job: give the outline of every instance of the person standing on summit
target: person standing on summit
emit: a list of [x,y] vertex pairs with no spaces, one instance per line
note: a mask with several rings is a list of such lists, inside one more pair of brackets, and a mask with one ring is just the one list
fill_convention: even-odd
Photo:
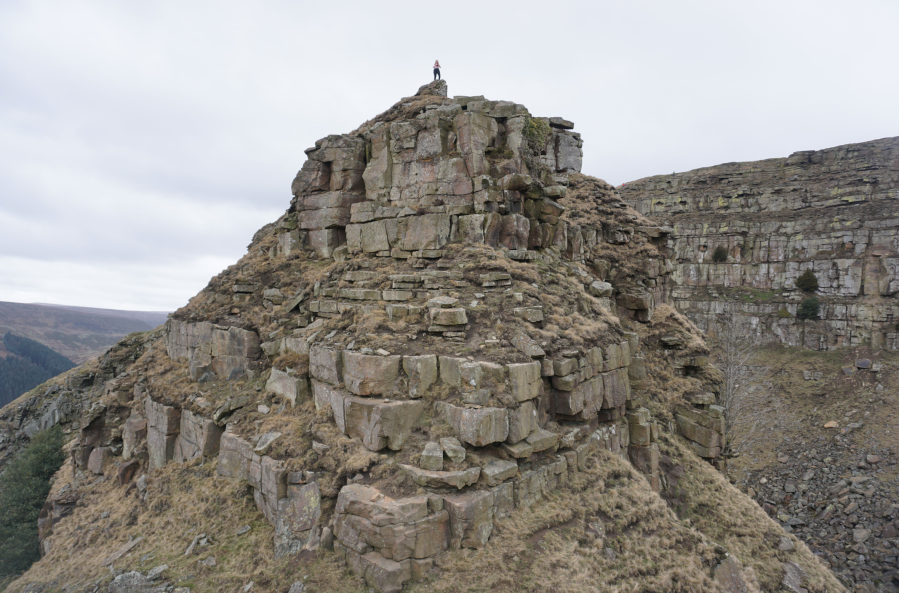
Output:
[[435,82],[436,80],[441,79],[440,71],[440,67],[439,60],[435,60],[435,63],[433,69],[434,78]]

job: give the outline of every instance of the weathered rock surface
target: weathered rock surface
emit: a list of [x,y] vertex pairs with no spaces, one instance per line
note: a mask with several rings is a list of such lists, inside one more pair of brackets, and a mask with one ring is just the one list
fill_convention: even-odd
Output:
[[[886,138],[876,141],[840,146],[823,150],[796,152],[788,157],[755,162],[727,164],[630,182],[619,188],[622,198],[642,213],[669,227],[665,240],[674,268],[669,299],[703,329],[726,310],[736,315],[739,323],[756,327],[772,340],[819,350],[866,343],[875,348],[899,349],[899,334],[894,324],[899,312],[894,296],[899,292],[899,224],[893,204],[897,193],[896,162],[899,157],[899,138]],[[820,321],[802,322],[795,318],[803,295],[794,284],[804,270],[812,270],[817,278],[821,303]],[[717,247],[726,249],[727,261],[716,262],[711,259]]]

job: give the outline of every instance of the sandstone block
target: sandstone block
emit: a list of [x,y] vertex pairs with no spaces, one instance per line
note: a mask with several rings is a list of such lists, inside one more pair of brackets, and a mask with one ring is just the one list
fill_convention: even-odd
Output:
[[553,399],[556,413],[568,416],[572,416],[582,420],[588,420],[596,416],[599,409],[603,406],[605,393],[604,381],[600,375],[578,384],[571,391],[553,390]]
[[549,123],[551,127],[568,130],[574,129],[574,123],[569,120],[559,117],[549,117]]
[[723,446],[721,434],[713,430],[703,427],[696,423],[681,415],[677,414],[675,417],[679,434],[696,443],[708,449],[718,448]]
[[511,340],[512,344],[523,353],[531,358],[541,358],[545,356],[544,350],[530,337],[522,333],[516,333]]
[[447,214],[428,214],[420,216],[409,217],[406,232],[402,239],[402,249],[406,251],[414,251],[432,249],[440,249],[446,245],[449,239],[451,228],[451,217]]
[[484,214],[471,214],[473,215],[461,216],[458,217],[456,228],[456,234],[453,240],[459,242],[474,244],[481,244],[485,243],[485,223],[486,219]]
[[460,489],[475,483],[477,481],[481,471],[479,467],[458,471],[431,471],[422,469],[412,466],[400,464],[400,466],[410,477],[415,483],[423,487],[438,488],[454,487]]
[[329,384],[314,379],[311,381],[313,396],[313,400],[317,410],[327,409],[329,408],[333,411],[334,417],[334,421],[338,430],[342,433],[346,434],[345,408],[344,401],[346,397],[350,397],[349,393],[338,389]]
[[483,371],[480,363],[476,362],[464,362],[459,367],[461,383],[460,384],[463,391],[475,391],[480,388],[483,378]]
[[410,290],[382,290],[382,296],[383,300],[388,301],[407,301],[413,299],[414,293]]
[[411,567],[408,573],[399,562],[385,558],[377,552],[370,552],[362,556],[362,563],[364,578],[367,584],[373,587],[382,593],[399,593],[402,589],[403,583],[411,577]]
[[440,445],[435,442],[428,442],[421,454],[419,464],[420,467],[425,470],[439,471],[443,471],[443,451]]
[[433,325],[440,325],[449,326],[464,325],[468,323],[466,312],[464,308],[430,308],[430,320]]
[[301,403],[310,396],[310,390],[306,374],[293,374],[273,368],[269,379],[266,384],[266,389],[283,397],[291,403],[291,407],[295,406],[297,402]]
[[217,466],[217,473],[224,477],[242,480],[248,480],[250,462],[253,456],[251,447],[249,443],[232,434],[225,432],[222,436],[220,443],[220,448]]
[[606,409],[613,408],[617,408],[623,406],[630,397],[630,387],[626,369],[619,368],[613,371],[602,373],[604,395],[604,399],[602,408]]
[[526,217],[520,214],[509,214],[502,217],[499,239],[499,244],[511,250],[519,250],[528,248],[528,242],[530,231],[530,223]]
[[380,220],[361,225],[360,239],[362,251],[366,253],[371,253],[381,251],[390,250],[391,247],[388,238],[385,222]]
[[[335,250],[340,246],[346,244],[346,235],[343,228],[326,228],[328,229],[310,230],[307,235],[310,247],[320,258],[331,258]],[[348,217],[348,210],[346,216],[337,218],[342,220]],[[345,222],[338,226],[345,226]],[[346,209],[336,209],[340,211]]]
[[518,471],[518,465],[515,461],[499,460],[492,460],[485,465],[482,469],[481,475],[485,478],[488,486],[496,486],[504,481],[517,475]]
[[462,441],[479,447],[495,442],[503,442],[508,436],[509,429],[508,414],[507,409],[497,408],[476,408],[460,407],[442,402],[437,402],[437,409],[454,429],[458,437]]
[[364,282],[376,280],[380,278],[379,274],[375,272],[364,270],[355,270],[346,272],[343,277],[345,281],[352,282]]
[[[344,408],[345,432],[348,436],[359,438],[368,449],[377,451],[387,447],[394,451],[401,450],[411,432],[412,427],[424,409],[424,404],[420,401],[402,401],[388,402],[348,396],[341,399]],[[334,405],[334,397],[331,404]]]
[[124,485],[130,482],[139,467],[137,459],[118,464],[117,469],[117,478],[120,485]]
[[598,298],[608,298],[612,296],[614,290],[612,284],[598,280],[591,283],[588,287],[588,292],[592,295]]
[[111,456],[111,450],[107,447],[99,447],[93,449],[90,454],[87,465],[89,471],[98,475],[102,475],[104,466]]
[[290,497],[278,499],[274,538],[276,558],[291,553],[298,553],[306,544],[312,535],[313,530],[317,529],[321,515],[321,497],[318,481],[292,489]]
[[124,424],[122,432],[123,444],[122,456],[125,461],[129,460],[138,449],[147,436],[147,423],[146,419],[133,413]]
[[533,182],[532,176],[515,173],[513,174],[506,175],[499,180],[500,187],[504,190],[523,191],[527,191]]
[[364,396],[375,395],[388,395],[393,393],[399,372],[399,365],[402,357],[397,355],[391,356],[382,356],[366,355],[346,350],[343,354],[343,378],[347,389],[355,394]]
[[579,140],[575,137],[564,133],[556,135],[556,147],[555,151],[557,171],[571,171],[580,172],[582,163],[582,151],[579,145]]
[[167,435],[152,427],[148,429],[148,442],[149,464],[151,470],[165,466],[167,462],[173,459],[177,435],[173,434]]
[[461,383],[460,365],[468,361],[464,358],[438,356],[440,378],[443,383],[453,387],[460,387]]
[[622,354],[620,344],[610,344],[603,347],[604,356],[602,371],[611,371],[620,368],[622,365]]
[[543,382],[541,376],[541,363],[538,361],[527,363],[507,364],[507,366],[512,393],[516,400],[520,402],[526,401],[537,397],[543,393]]
[[515,508],[514,493],[514,484],[511,482],[505,482],[491,489],[494,495],[494,517],[498,519],[507,517],[511,515]]
[[653,308],[653,295],[649,292],[641,292],[639,293],[621,293],[617,298],[618,305],[630,310],[648,310]]
[[310,373],[312,377],[319,380],[336,386],[341,380],[343,374],[342,369],[343,357],[340,351],[330,349],[319,344],[315,344],[310,347],[309,354]]
[[562,358],[558,360],[552,361],[553,367],[553,372],[554,376],[564,376],[569,375],[576,371],[578,367],[578,363],[576,358]]
[[645,446],[640,446],[631,444],[628,448],[628,456],[631,463],[637,470],[646,475],[654,474],[658,471],[659,453],[659,449],[656,443]]
[[409,379],[409,392],[412,397],[421,397],[436,380],[438,376],[437,357],[434,355],[423,355],[419,356],[407,356],[403,357],[403,369]]
[[559,442],[559,435],[555,433],[542,429],[538,429],[528,436],[526,440],[532,447],[534,452],[538,452],[557,447]]
[[454,437],[445,437],[440,439],[440,445],[444,453],[455,463],[463,463],[466,457],[466,451],[458,439]]
[[362,228],[362,224],[349,224],[345,227],[346,245],[349,253],[358,253],[362,251],[362,240],[361,236]]
[[519,442],[528,437],[537,427],[536,409],[534,405],[533,401],[524,401],[517,409],[508,409],[509,427],[509,431],[506,442],[512,444]]
[[630,443],[633,445],[644,446],[648,446],[652,440],[652,429],[649,411],[644,408],[639,408],[628,413],[627,419],[629,426]]
[[645,379],[647,375],[645,360],[642,356],[635,356],[631,358],[631,363],[628,367],[628,376],[631,381],[637,381]]
[[148,427],[152,428],[166,435],[177,434],[180,427],[181,410],[170,406],[166,406],[160,403],[155,402],[148,396],[145,400],[145,410],[147,418]]
[[513,444],[504,443],[502,446],[507,453],[514,458],[519,459],[526,459],[533,454],[533,447],[525,440],[523,440]]
[[424,496],[410,497],[396,500],[386,496],[374,488],[357,484],[350,484],[340,490],[335,510],[335,514],[353,514],[366,519],[376,526],[413,523],[422,519],[428,515],[428,498]]
[[570,392],[575,389],[581,381],[581,375],[578,371],[570,374],[562,376],[556,373],[551,379],[552,386],[558,390]]
[[203,456],[213,456],[219,453],[220,441],[224,431],[210,419],[195,414],[185,409],[181,414],[180,432],[176,441],[173,459],[177,462],[182,463]]
[[477,549],[483,547],[488,541],[493,529],[493,503],[494,493],[490,491],[473,491],[466,493],[444,497],[445,507],[449,514],[452,533],[451,545],[455,548],[463,547]]

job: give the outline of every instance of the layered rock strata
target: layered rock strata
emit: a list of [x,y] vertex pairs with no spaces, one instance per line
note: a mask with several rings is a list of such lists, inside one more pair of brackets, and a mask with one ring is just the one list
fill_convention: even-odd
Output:
[[[801,151],[784,158],[744,163],[733,163],[629,182],[618,189],[623,199],[641,213],[668,227],[658,242],[666,247],[674,264],[670,294],[671,302],[704,329],[720,314],[734,315],[738,324],[749,324],[773,340],[825,351],[848,344],[899,349],[897,292],[899,283],[899,138],[885,139],[815,151]],[[811,270],[817,278],[821,305],[820,319],[804,323],[796,318],[798,306],[805,296],[794,283],[804,270]],[[726,249],[726,261],[712,261],[717,247]]]
[[[251,492],[260,515],[269,523],[275,556],[332,548],[372,588],[389,592],[438,572],[446,555],[492,545],[503,520],[596,473],[596,457],[627,460],[640,473],[625,472],[652,501],[674,478],[663,473],[662,431],[684,435],[696,453],[713,462],[721,452],[721,412],[696,394],[710,394],[719,378],[694,327],[665,305],[672,266],[655,244],[665,232],[623,204],[606,183],[579,174],[581,141],[568,120],[532,117],[521,104],[468,97],[447,98],[445,84],[435,82],[350,134],[325,138],[307,151],[308,159],[292,185],[294,197],[288,213],[256,234],[245,258],[221,274],[172,318],[149,346],[112,372],[93,378],[103,395],[79,422],[70,465],[75,476],[115,471],[124,492],[144,505],[152,494],[147,482],[167,472],[196,473],[238,492]],[[56,492],[45,516],[65,516],[68,499]],[[45,553],[55,547],[51,521],[42,536]]]

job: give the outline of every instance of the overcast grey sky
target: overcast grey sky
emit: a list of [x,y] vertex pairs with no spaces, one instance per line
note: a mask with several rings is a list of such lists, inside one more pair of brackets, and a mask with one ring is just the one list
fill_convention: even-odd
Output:
[[289,185],[304,159],[303,149],[327,134],[348,132],[430,80],[432,60],[439,58],[452,95],[483,95],[525,104],[534,115],[571,118],[584,138],[584,172],[617,184],[642,177],[729,162],[786,156],[792,152],[899,135],[899,82],[897,75],[899,4],[896,0],[541,2],[374,2],[32,1],[0,1],[0,300],[148,310],[175,310],[242,254],[256,229],[278,217],[290,203]]

